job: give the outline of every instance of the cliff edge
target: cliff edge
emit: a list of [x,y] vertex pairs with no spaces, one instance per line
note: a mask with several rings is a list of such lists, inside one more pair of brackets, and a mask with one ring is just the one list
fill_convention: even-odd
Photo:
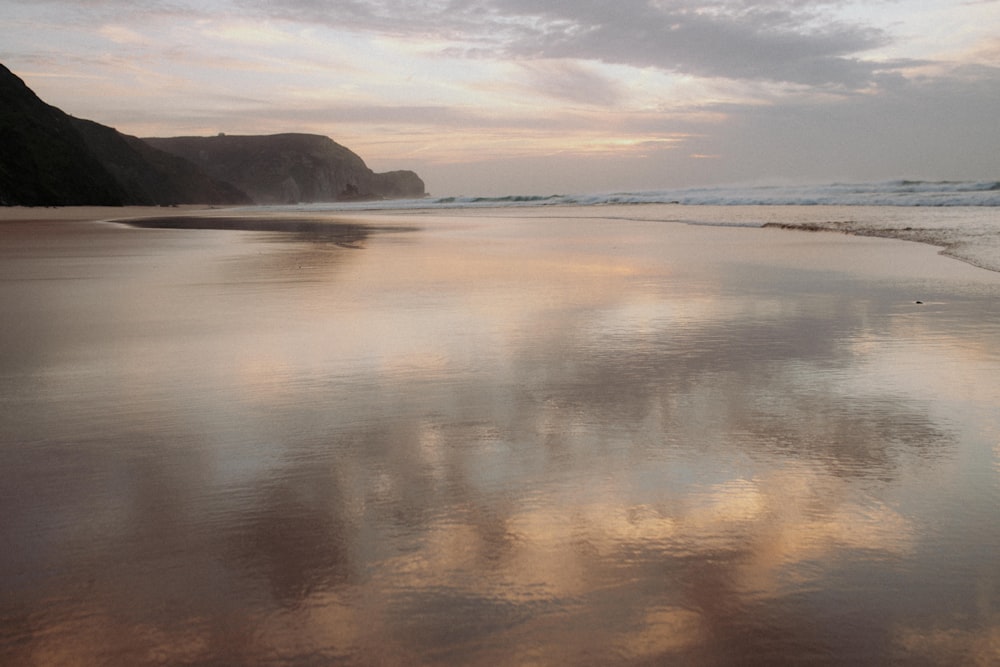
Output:
[[425,196],[425,184],[413,171],[373,172],[358,155],[327,137],[313,134],[289,133],[263,136],[221,135],[206,137],[144,138],[150,146],[190,161],[214,178],[234,185],[260,204],[287,204],[292,203],[397,198],[417,198]]
[[94,122],[75,118],[44,102],[18,77],[0,64],[0,205],[48,206],[99,205],[247,204],[251,199],[235,187],[211,178],[191,163],[148,146],[138,139]]
[[42,101],[20,78],[0,64],[0,205],[14,206],[127,205],[203,204],[207,205],[266,204],[424,197],[426,185],[413,171],[373,172],[358,155],[325,136],[306,134],[283,134],[263,136],[224,136],[139,139],[92,121],[75,118]]

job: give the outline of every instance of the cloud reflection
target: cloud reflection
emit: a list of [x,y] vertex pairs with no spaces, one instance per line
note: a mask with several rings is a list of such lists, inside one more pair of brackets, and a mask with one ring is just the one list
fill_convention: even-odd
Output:
[[[543,225],[523,243],[513,221],[467,225],[421,217],[422,232],[401,245],[375,233],[363,237],[364,253],[334,244],[309,283],[287,282],[282,271],[259,271],[281,256],[330,250],[328,239],[261,231],[215,238],[207,255],[158,255],[172,270],[136,272],[117,289],[90,347],[55,340],[37,362],[50,381],[28,386],[45,418],[20,422],[20,447],[3,447],[4,499],[11,549],[0,558],[17,585],[2,606],[6,649],[13,658],[78,656],[96,663],[104,650],[123,662],[256,660],[415,664],[638,664],[666,660],[717,665],[739,658],[908,656],[970,637],[987,648],[993,631],[970,627],[925,634],[898,596],[927,549],[928,518],[906,502],[927,484],[922,470],[961,451],[963,434],[929,408],[933,388],[913,387],[908,375],[871,382],[870,370],[924,344],[919,322],[896,323],[894,307],[913,286],[796,268],[765,269],[721,261],[699,263],[691,256],[712,232],[687,228],[630,235],[581,220]],[[963,344],[997,334],[975,328],[985,298],[981,293],[954,315],[969,326],[954,328],[955,349],[938,344],[939,357],[971,372],[983,359],[964,353]],[[136,306],[152,294],[171,295],[168,318]],[[192,229],[170,239],[207,243]],[[902,340],[883,347],[871,332]]]

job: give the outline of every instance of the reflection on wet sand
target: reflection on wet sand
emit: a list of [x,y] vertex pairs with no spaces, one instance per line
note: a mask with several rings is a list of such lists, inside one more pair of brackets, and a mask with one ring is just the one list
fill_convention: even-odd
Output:
[[283,238],[271,237],[282,242],[287,242],[287,237],[291,236],[300,241],[331,243],[346,247],[359,247],[370,234],[413,231],[417,228],[383,227],[358,222],[277,215],[262,217],[249,214],[238,216],[217,215],[203,216],[190,214],[182,216],[147,217],[118,221],[133,227],[151,229],[222,230],[241,231],[270,232],[283,235]]
[[[767,256],[795,252],[796,234],[602,222],[420,219],[420,231],[405,220],[380,218],[343,236],[271,230],[98,228],[69,242],[57,229],[26,258],[23,241],[0,240],[3,304],[23,324],[3,329],[4,343],[31,353],[3,358],[0,383],[4,405],[0,497],[4,509],[0,657],[9,664],[657,664],[962,662],[987,665],[996,656],[1000,485],[996,452],[1000,329],[992,315],[1000,280],[966,273],[934,287],[948,311],[912,311],[913,276],[777,267]],[[718,249],[733,234],[775,247],[748,255]],[[964,397],[940,389],[970,384],[986,388]],[[133,252],[107,257],[107,244]]]

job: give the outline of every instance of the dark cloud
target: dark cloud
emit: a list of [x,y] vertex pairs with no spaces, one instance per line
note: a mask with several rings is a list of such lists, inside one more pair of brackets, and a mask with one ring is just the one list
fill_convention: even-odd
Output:
[[895,81],[890,85],[881,85],[878,94],[855,94],[836,100],[787,100],[775,105],[719,105],[711,108],[727,117],[727,121],[693,141],[696,152],[721,154],[725,158],[717,167],[716,179],[774,178],[795,174],[802,178],[818,179],[848,177],[876,180],[905,176],[977,179],[995,171],[996,155],[1000,154],[1000,136],[993,129],[1000,111],[1000,68],[962,66],[941,76]]
[[[811,84],[837,84],[852,87],[867,84],[875,66],[850,56],[883,45],[889,37],[870,27],[833,23],[817,26],[817,15],[810,11],[766,7],[745,8],[716,3],[659,5],[641,0],[627,0],[613,5],[601,3],[552,3],[545,16],[549,26],[538,35],[513,43],[510,52],[528,56],[573,57],[643,67],[652,67],[702,76],[741,79],[759,79]],[[524,4],[514,0],[510,4]]]
[[360,2],[353,0],[287,0],[277,3],[254,0],[235,0],[238,6],[279,19],[321,23],[331,27],[442,39],[458,43],[451,48],[467,55],[531,59],[577,59],[660,69],[699,76],[774,81],[852,88],[867,86],[885,65],[862,59],[859,54],[890,43],[890,35],[875,27],[832,20],[822,9],[828,3],[794,2],[749,3],[737,1],[661,2],[650,0],[620,0],[615,3],[589,1],[461,0],[430,2],[391,0]]
[[377,33],[401,37],[440,40],[442,51],[451,55],[528,60],[584,60],[657,69],[684,74],[727,79],[775,81],[853,89],[869,86],[880,72],[893,65],[863,58],[864,53],[892,42],[889,33],[862,23],[834,20],[831,15],[839,3],[790,0],[747,2],[740,0],[619,0],[613,3],[590,0],[270,0],[227,0],[216,3],[195,3],[182,0],[84,0],[73,4],[60,0],[39,0],[38,4],[14,0],[20,5],[68,12],[86,23],[141,16],[255,16],[275,20],[327,26],[332,29]]
[[[641,152],[621,150],[618,154],[580,159],[580,155],[535,155],[490,162],[487,179],[478,178],[479,166],[412,163],[436,193],[445,183],[450,192],[508,193],[599,192],[719,184],[793,180],[816,181],[846,180],[873,181],[907,178],[939,180],[986,179],[997,172],[1000,138],[995,123],[1000,113],[1000,68],[966,65],[933,77],[892,78],[891,85],[882,81],[874,92],[785,98],[767,103],[757,102],[695,105],[677,112],[617,114],[614,131],[630,137],[669,136],[676,140]],[[601,117],[576,116],[577,123],[601,123]],[[709,155],[716,159],[690,159],[691,155]]]

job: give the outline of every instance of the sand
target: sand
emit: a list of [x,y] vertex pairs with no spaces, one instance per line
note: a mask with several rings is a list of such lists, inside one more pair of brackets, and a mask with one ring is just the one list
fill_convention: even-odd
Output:
[[161,217],[162,209],[47,210],[10,213],[0,230],[0,543],[0,663],[145,664],[708,664],[805,662],[830,657],[850,664],[988,664],[995,654],[1000,508],[1000,276],[939,255],[934,247],[890,240],[776,230],[706,227],[650,220],[596,220],[544,211],[349,216],[362,233],[348,243],[296,232],[137,228],[94,221],[138,215]]
[[148,217],[163,215],[184,214],[195,211],[217,210],[219,208],[194,205],[171,207],[135,206],[111,207],[0,207],[0,222],[76,222]]

